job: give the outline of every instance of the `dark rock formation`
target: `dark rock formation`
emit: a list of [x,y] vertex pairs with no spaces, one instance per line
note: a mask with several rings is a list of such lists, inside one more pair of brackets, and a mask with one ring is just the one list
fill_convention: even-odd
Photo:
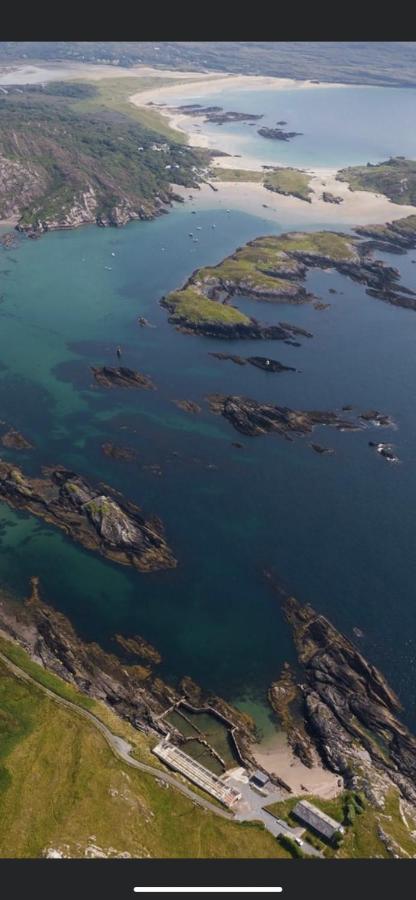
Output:
[[114,367],[104,366],[102,367],[90,367],[95,379],[100,386],[108,388],[116,387],[129,388],[133,388],[156,389],[150,377],[126,367]]
[[61,613],[44,603],[39,593],[38,578],[32,578],[32,594],[23,606],[5,599],[0,605],[0,628],[22,644],[31,657],[92,698],[103,701],[117,714],[139,730],[160,735],[172,729],[159,717],[175,704],[184,700],[213,713],[228,725],[239,754],[247,748],[246,760],[250,760],[250,746],[255,736],[254,724],[250,717],[236,710],[221,698],[204,693],[188,676],[183,679],[178,687],[168,684],[152,668],[161,662],[160,653],[140,636],[126,637],[116,634],[115,639],[125,653],[139,658],[144,664],[129,663],[112,653],[108,653],[97,644],[82,641],[67,618]]
[[201,412],[201,408],[196,402],[189,400],[183,399],[185,400],[174,400],[172,401],[176,406],[182,410],[193,414],[197,414]]
[[323,198],[324,202],[335,204],[339,204],[343,202],[343,198],[335,195],[330,192],[326,191],[324,191],[322,195],[322,200]]
[[310,606],[302,606],[295,598],[286,596],[284,603],[285,616],[292,627],[298,658],[304,669],[302,688],[305,720],[323,759],[332,770],[344,776],[348,786],[364,790],[370,798],[384,785],[396,786],[408,801],[416,803],[416,739],[396,716],[402,707],[381,672],[367,661],[351,642],[334,627],[324,616],[320,615]]
[[34,448],[33,446],[20,432],[13,428],[10,428],[0,439],[3,446],[10,449],[25,450]]
[[77,542],[88,549],[98,552],[105,557],[121,564],[132,566],[141,571],[153,571],[176,566],[176,561],[163,535],[163,526],[157,518],[145,519],[137,506],[130,502],[112,499],[110,488],[104,494],[99,487],[94,488],[80,476],[60,466],[43,468],[43,478],[28,478],[18,467],[0,460],[0,499],[12,507],[23,509],[62,529]]
[[244,397],[214,394],[208,397],[209,408],[214,413],[223,415],[233,426],[238,431],[249,436],[255,436],[274,432],[290,440],[294,437],[304,436],[312,431],[316,425],[328,425],[340,430],[350,430],[359,426],[349,420],[343,419],[335,412],[306,411],[294,410],[287,407],[281,407]]
[[335,452],[333,448],[329,448],[317,443],[311,442],[310,445],[313,450],[317,453],[321,455],[333,455]]
[[209,355],[221,360],[228,360],[241,366],[249,364],[269,372],[296,371],[294,367],[287,366],[274,359],[259,356],[245,358],[238,355],[229,354],[218,352],[211,352]]
[[281,128],[269,128],[264,126],[258,129],[258,134],[266,138],[276,140],[284,141],[288,141],[292,139],[297,136],[301,135],[303,133],[295,132],[285,131]]
[[116,445],[111,442],[104,442],[101,447],[103,453],[110,458],[126,462],[133,462],[138,458],[135,450],[131,448]]

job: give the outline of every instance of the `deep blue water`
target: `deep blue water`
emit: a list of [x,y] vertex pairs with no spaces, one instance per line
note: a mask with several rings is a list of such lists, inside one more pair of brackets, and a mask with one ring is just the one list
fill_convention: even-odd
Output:
[[[186,674],[233,701],[249,705],[263,725],[266,690],[286,659],[293,659],[293,645],[277,599],[262,577],[263,567],[273,567],[287,587],[303,601],[309,601],[351,637],[354,625],[363,630],[362,651],[385,672],[405,704],[407,719],[416,726],[412,671],[415,659],[415,614],[416,314],[368,297],[362,288],[333,273],[313,273],[308,286],[331,305],[327,310],[252,302],[240,297],[239,307],[267,321],[291,321],[313,331],[314,337],[293,348],[280,342],[225,343],[176,333],[158,302],[162,295],[183,283],[194,267],[219,261],[239,245],[257,235],[280,230],[279,226],[244,212],[202,209],[194,217],[185,203],[154,222],[132,224],[119,231],[93,228],[47,235],[38,241],[23,241],[17,250],[0,250],[0,418],[20,429],[36,444],[35,451],[19,453],[2,449],[2,457],[16,459],[31,473],[46,463],[62,463],[90,478],[107,482],[165,521],[167,537],[179,562],[178,570],[144,575],[112,564],[84,550],[44,523],[0,505],[0,582],[24,596],[30,575],[39,574],[45,598],[68,615],[83,637],[115,650],[114,633],[140,634],[157,646],[163,655],[162,674],[174,680]],[[413,150],[414,135],[408,124],[415,100],[413,91],[348,88],[262,95],[276,107],[269,114],[306,134],[289,145],[261,144],[288,154],[286,162],[308,162],[292,155],[307,148],[309,162],[339,165]],[[341,433],[320,429],[314,439],[337,449],[334,456],[317,456],[303,439],[290,443],[273,436],[250,439],[239,436],[225,420],[211,415],[202,398],[214,391],[243,394],[299,408],[338,409],[349,402],[359,409],[377,408],[394,416],[399,430],[380,436],[395,443],[402,463],[392,467],[367,447],[375,432]],[[116,344],[123,345],[123,363],[153,376],[157,392],[104,391],[93,386],[89,365],[116,364]],[[243,355],[268,354],[302,371],[277,375],[212,359],[208,351],[225,350]],[[131,465],[107,459],[99,448],[107,440],[137,448],[138,462]],[[415,287],[415,254],[384,258],[401,268],[406,285]],[[260,109],[253,92],[219,101],[227,108]],[[182,397],[203,403],[203,414],[194,417],[178,409],[171,401]],[[202,227],[199,244],[192,244],[187,233],[197,220]],[[139,328],[137,316],[145,315],[156,328]],[[385,129],[386,101],[390,93],[389,127]],[[144,467],[159,463],[160,477]],[[400,131],[390,126],[400,110]],[[285,218],[284,230],[298,226]],[[344,105],[350,97],[349,119]]]

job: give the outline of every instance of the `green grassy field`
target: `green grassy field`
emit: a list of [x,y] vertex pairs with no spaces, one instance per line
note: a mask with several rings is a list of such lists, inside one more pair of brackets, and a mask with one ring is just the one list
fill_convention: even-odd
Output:
[[291,196],[310,202],[311,200],[310,176],[298,169],[290,167],[279,167],[269,170],[258,171],[232,168],[228,169],[217,166],[211,170],[210,177],[215,181],[244,183],[251,182],[263,184],[265,188],[273,192]]
[[416,205],[416,161],[397,157],[374,165],[369,163],[364,166],[356,166],[343,169],[337,173],[337,180],[347,182],[352,191],[360,190],[383,194],[396,204]]
[[132,103],[129,98],[133,95],[140,92],[150,90],[155,87],[163,87],[181,83],[181,79],[177,79],[158,77],[131,77],[103,79],[99,81],[80,81],[95,88],[95,95],[83,100],[77,101],[73,104],[74,109],[81,112],[111,111],[124,114],[133,120],[167,138],[178,143],[187,143],[187,135],[183,132],[170,127],[166,117],[152,107],[139,107]]
[[[345,834],[339,847],[335,848],[318,838],[313,831],[305,830],[305,837],[329,858],[389,858],[390,856],[378,832],[379,826],[394,840],[402,851],[401,856],[413,856],[416,852],[416,841],[409,832],[416,826],[413,822],[408,823],[411,828],[407,828],[401,814],[398,793],[394,791],[387,795],[383,809],[376,809],[366,801],[361,812],[356,811],[360,808],[357,804],[350,820],[348,816],[348,811],[354,803],[354,792],[346,791],[332,799],[325,799],[309,796],[308,800],[340,823],[345,826]],[[293,809],[301,798],[292,796],[289,800],[273,804],[268,808],[276,817],[285,819],[292,826],[299,826],[299,822],[292,814]]]
[[[136,857],[277,857],[289,856],[261,826],[233,824],[197,807],[173,788],[159,783],[151,776],[133,769],[116,758],[97,729],[90,723],[43,694],[41,689],[17,679],[0,661],[0,858],[38,858],[52,848],[65,856],[80,857],[101,852],[108,856],[127,854]],[[13,652],[16,662],[22,663],[22,656]],[[61,680],[52,675],[54,689]],[[64,696],[68,686],[62,683],[61,688]],[[32,669],[33,676],[40,674]]]

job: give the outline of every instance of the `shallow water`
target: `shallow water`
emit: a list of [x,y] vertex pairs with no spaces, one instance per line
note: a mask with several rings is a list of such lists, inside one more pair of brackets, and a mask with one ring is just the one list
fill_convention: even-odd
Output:
[[[416,114],[416,91],[412,89],[363,86],[318,86],[303,89],[299,87],[277,90],[235,90],[225,89],[220,91],[187,93],[185,97],[171,92],[165,99],[161,93],[160,102],[167,102],[169,106],[196,103],[221,106],[227,111],[232,110],[248,113],[263,114],[263,118],[252,125],[241,123],[218,125],[207,123],[202,126],[202,133],[209,135],[209,145],[231,153],[252,157],[265,164],[295,165],[310,168],[340,167],[381,161],[396,155],[405,155],[413,158],[416,152],[416,133],[411,126]],[[261,126],[274,127],[282,120],[286,122],[282,130],[301,132],[298,136],[287,142],[268,139],[258,135],[257,131]],[[200,122],[189,116],[183,125],[191,134],[199,130]]]
[[[47,235],[38,241],[23,241],[17,250],[0,250],[1,333],[0,418],[20,429],[36,446],[32,452],[1,451],[4,458],[14,459],[33,474],[44,464],[61,463],[92,479],[105,481],[165,521],[168,541],[180,563],[175,571],[142,575],[99,558],[34,518],[0,505],[0,581],[24,596],[31,575],[39,575],[45,599],[68,615],[82,636],[117,652],[113,634],[141,634],[162,653],[161,673],[173,681],[185,675],[250,711],[265,734],[272,727],[266,704],[267,687],[279,674],[283,661],[294,657],[291,636],[276,598],[262,576],[263,568],[273,567],[290,591],[317,607],[350,636],[355,625],[365,633],[358,643],[370,660],[380,666],[404,701],[407,719],[416,727],[412,671],[415,659],[414,585],[416,581],[415,527],[416,491],[416,428],[414,386],[416,379],[416,313],[385,305],[336,273],[313,273],[308,286],[332,306],[318,313],[310,304],[294,307],[239,300],[239,307],[267,321],[289,321],[311,330],[315,337],[294,348],[279,342],[221,342],[176,333],[157,300],[185,280],[195,267],[216,262],[254,236],[278,231],[280,226],[243,212],[202,209],[194,217],[185,203],[154,222],[132,224],[121,230],[91,228]],[[350,402],[359,409],[377,408],[394,416],[399,430],[377,435],[396,444],[402,464],[391,467],[367,446],[375,431],[345,434],[319,428],[313,439],[336,449],[335,456],[318,456],[303,439],[290,442],[275,437],[245,438],[209,412],[203,397],[213,392],[244,394],[297,408],[336,409]],[[90,365],[116,364],[115,347],[122,345],[122,363],[151,375],[158,391],[103,390],[92,384]],[[338,88],[289,96],[291,115],[285,113],[281,91],[277,116],[296,129],[308,104],[311,124],[324,121],[325,103],[335,102]],[[394,90],[396,108],[403,110],[400,136],[390,125],[383,139],[374,135],[374,159],[410,148],[413,137],[406,124],[415,92]],[[356,160],[343,140],[342,112],[333,123],[334,135],[321,138],[319,161],[367,161],[367,130],[361,130]],[[274,374],[213,359],[208,352],[220,350],[245,355],[269,355],[302,371]],[[105,458],[100,445],[108,440],[137,449],[138,462],[129,464]],[[353,90],[357,109],[366,95],[370,119],[385,89],[342,89],[340,98]],[[403,257],[384,257],[402,270],[405,284],[415,288],[415,252]],[[170,401],[187,398],[202,404],[202,415],[188,415]],[[306,145],[300,138],[288,145],[263,144],[288,153],[287,162]],[[238,100],[244,110],[260,109],[252,91]],[[198,245],[187,236],[198,222],[202,227]],[[237,108],[238,97],[221,99],[225,108]],[[137,316],[145,316],[155,328],[139,328]],[[307,143],[311,158],[319,149],[310,136]],[[145,467],[155,464],[162,468],[160,477]],[[358,135],[350,120],[352,145]],[[281,228],[296,227],[296,219]]]

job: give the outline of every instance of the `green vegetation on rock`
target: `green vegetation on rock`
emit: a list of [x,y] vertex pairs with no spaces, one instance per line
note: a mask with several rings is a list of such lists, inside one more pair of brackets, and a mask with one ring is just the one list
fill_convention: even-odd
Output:
[[86,223],[123,224],[133,218],[148,218],[158,213],[173,197],[172,183],[195,188],[198,181],[198,172],[211,156],[206,151],[194,150],[149,128],[133,115],[135,107],[128,103],[126,86],[124,108],[118,95],[113,101],[100,102],[100,96],[91,95],[91,84],[57,84],[44,89],[40,86],[26,86],[23,92],[10,89],[8,94],[0,94],[0,217],[16,216],[23,228],[38,230],[74,226]]
[[267,171],[264,180],[264,185],[268,190],[285,195],[290,195],[311,203],[311,196],[312,191],[310,187],[311,176],[295,168],[287,167],[281,167]]
[[267,190],[287,196],[292,196],[310,203],[312,191],[310,186],[311,176],[301,170],[290,167],[279,167],[262,171],[222,168],[218,166],[211,169],[210,176],[213,180],[225,182],[252,182],[262,184]]
[[368,163],[364,166],[354,166],[340,170],[337,174],[337,180],[347,182],[352,191],[360,190],[381,193],[397,204],[416,205],[416,161],[398,157],[376,164]]
[[172,310],[174,320],[186,320],[187,323],[212,322],[229,324],[246,323],[250,321],[248,317],[233,307],[227,306],[206,298],[198,291],[190,287],[187,287],[179,291],[171,292],[166,299],[166,302]]

